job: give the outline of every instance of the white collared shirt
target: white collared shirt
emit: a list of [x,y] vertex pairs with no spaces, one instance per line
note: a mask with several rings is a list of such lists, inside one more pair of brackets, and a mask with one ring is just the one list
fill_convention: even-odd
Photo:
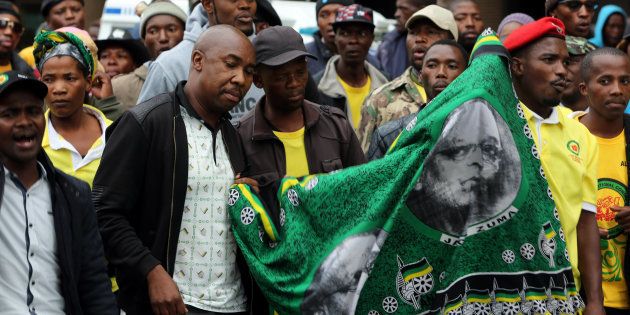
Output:
[[27,191],[14,174],[4,167],[5,176],[4,192],[0,207],[0,314],[64,314],[65,303],[61,291],[60,271],[57,256],[57,244],[52,209],[50,189],[44,168],[38,164],[41,176]]
[[234,181],[234,173],[220,131],[213,137],[212,131],[204,126],[203,122],[189,115],[184,107],[180,108],[185,126],[188,145],[188,176],[185,201],[177,248],[173,278],[179,289],[185,304],[207,311],[222,313],[246,312],[246,299],[240,273],[236,265],[237,244],[231,231],[229,217],[226,209],[229,187]]

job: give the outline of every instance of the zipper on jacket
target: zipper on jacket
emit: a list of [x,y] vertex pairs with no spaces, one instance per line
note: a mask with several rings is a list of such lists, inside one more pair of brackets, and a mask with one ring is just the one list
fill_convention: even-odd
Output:
[[170,251],[172,228],[172,221],[174,209],[174,200],[175,178],[175,172],[177,165],[176,166],[177,160],[177,151],[176,128],[176,115],[173,118],[173,127],[172,131],[174,148],[173,169],[172,177],[171,198],[169,225],[167,242],[166,263],[166,270],[170,275]]

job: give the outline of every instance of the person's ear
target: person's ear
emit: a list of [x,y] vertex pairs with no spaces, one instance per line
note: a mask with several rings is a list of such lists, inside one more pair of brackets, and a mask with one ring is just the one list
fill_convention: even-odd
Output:
[[588,95],[588,92],[587,87],[585,82],[580,82],[578,86],[580,94],[585,97],[589,96]]
[[524,65],[522,61],[519,57],[512,57],[510,65],[511,72],[516,76],[521,77],[524,71]]
[[202,0],[201,3],[201,4],[209,17],[213,15],[214,15],[214,1],[212,0]]
[[198,50],[194,50],[191,57],[191,68],[198,72],[199,72],[203,69],[203,65],[205,57],[205,56],[202,52]]

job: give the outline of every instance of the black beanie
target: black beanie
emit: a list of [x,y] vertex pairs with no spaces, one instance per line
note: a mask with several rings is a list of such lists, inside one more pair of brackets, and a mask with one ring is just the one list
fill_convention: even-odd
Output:
[[21,20],[21,18],[19,14],[15,9],[13,6],[14,5],[12,2],[8,1],[0,1],[0,13],[5,13],[10,14],[14,16],[19,20]]
[[325,6],[329,4],[340,4],[344,6],[348,6],[354,4],[354,0],[318,0],[316,4],[316,16],[318,15],[320,10]]
[[[43,0],[40,9],[43,16],[45,18],[47,17],[52,7],[64,1],[65,0]],[[84,2],[83,0],[82,0],[78,0],[83,6]]]

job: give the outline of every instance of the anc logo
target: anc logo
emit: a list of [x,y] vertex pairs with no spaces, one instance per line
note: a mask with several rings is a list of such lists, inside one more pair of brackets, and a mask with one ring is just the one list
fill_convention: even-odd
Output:
[[8,76],[7,74],[4,74],[0,75],[0,86],[4,84],[4,83],[8,81]]
[[570,140],[567,144],[567,149],[572,153],[577,156],[579,156],[580,151],[580,147],[579,143],[574,140]]

